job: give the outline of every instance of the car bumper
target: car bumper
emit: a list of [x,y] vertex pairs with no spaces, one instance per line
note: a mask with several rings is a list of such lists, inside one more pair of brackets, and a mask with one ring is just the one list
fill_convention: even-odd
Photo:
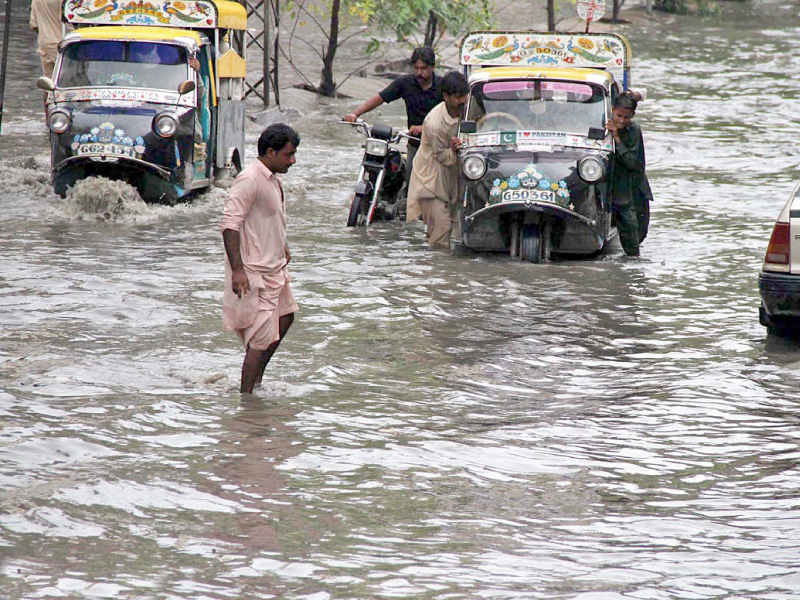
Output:
[[800,318],[800,276],[796,275],[780,273],[762,272],[759,276],[758,286],[764,310],[769,317],[785,317]]

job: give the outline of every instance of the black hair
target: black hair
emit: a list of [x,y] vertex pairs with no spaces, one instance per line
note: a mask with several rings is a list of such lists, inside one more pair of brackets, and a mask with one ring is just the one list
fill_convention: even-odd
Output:
[[614,98],[613,103],[613,108],[627,108],[635,112],[638,105],[638,102],[633,91],[627,90],[621,93]]
[[260,136],[258,142],[258,156],[265,156],[268,149],[272,149],[277,152],[281,150],[290,142],[296,147],[299,146],[300,138],[296,131],[291,127],[282,123],[276,123],[267,127]]
[[434,52],[432,48],[426,46],[424,47],[419,47],[414,50],[411,56],[410,62],[412,64],[418,61],[422,61],[429,66],[434,67],[436,61]]
[[441,80],[440,87],[442,93],[446,93],[449,95],[466,95],[469,91],[469,87],[468,82],[464,75],[457,71],[450,71],[443,76]]

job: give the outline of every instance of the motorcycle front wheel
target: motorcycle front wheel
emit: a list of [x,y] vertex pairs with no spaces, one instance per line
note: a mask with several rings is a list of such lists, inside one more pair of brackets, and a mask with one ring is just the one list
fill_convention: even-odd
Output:
[[359,225],[360,218],[362,215],[366,216],[365,203],[361,196],[355,195],[352,201],[347,222],[347,227],[354,227]]

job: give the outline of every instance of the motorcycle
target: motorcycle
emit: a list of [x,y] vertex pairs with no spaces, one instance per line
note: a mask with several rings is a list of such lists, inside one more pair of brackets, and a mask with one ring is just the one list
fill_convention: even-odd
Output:
[[396,146],[403,139],[416,139],[405,131],[394,132],[393,127],[378,124],[370,125],[359,118],[356,122],[339,121],[342,123],[353,126],[367,138],[364,144],[364,153],[347,221],[347,227],[366,226],[378,220],[390,221],[402,217],[404,207],[400,206],[406,195],[405,186],[406,158]]

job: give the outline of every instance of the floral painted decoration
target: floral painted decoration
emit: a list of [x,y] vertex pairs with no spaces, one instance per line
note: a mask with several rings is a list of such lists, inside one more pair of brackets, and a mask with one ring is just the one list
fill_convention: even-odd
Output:
[[105,122],[97,126],[91,128],[88,133],[74,135],[71,147],[74,152],[80,155],[109,155],[129,156],[135,158],[141,158],[147,148],[143,137],[138,136],[134,139],[127,135],[123,129],[117,128],[110,122]]
[[503,201],[503,195],[508,190],[537,190],[553,192],[554,203],[564,208],[570,208],[571,204],[569,189],[565,180],[554,181],[539,171],[535,165],[531,164],[524,169],[504,179],[497,178],[492,181],[490,192],[489,204],[495,204]]

